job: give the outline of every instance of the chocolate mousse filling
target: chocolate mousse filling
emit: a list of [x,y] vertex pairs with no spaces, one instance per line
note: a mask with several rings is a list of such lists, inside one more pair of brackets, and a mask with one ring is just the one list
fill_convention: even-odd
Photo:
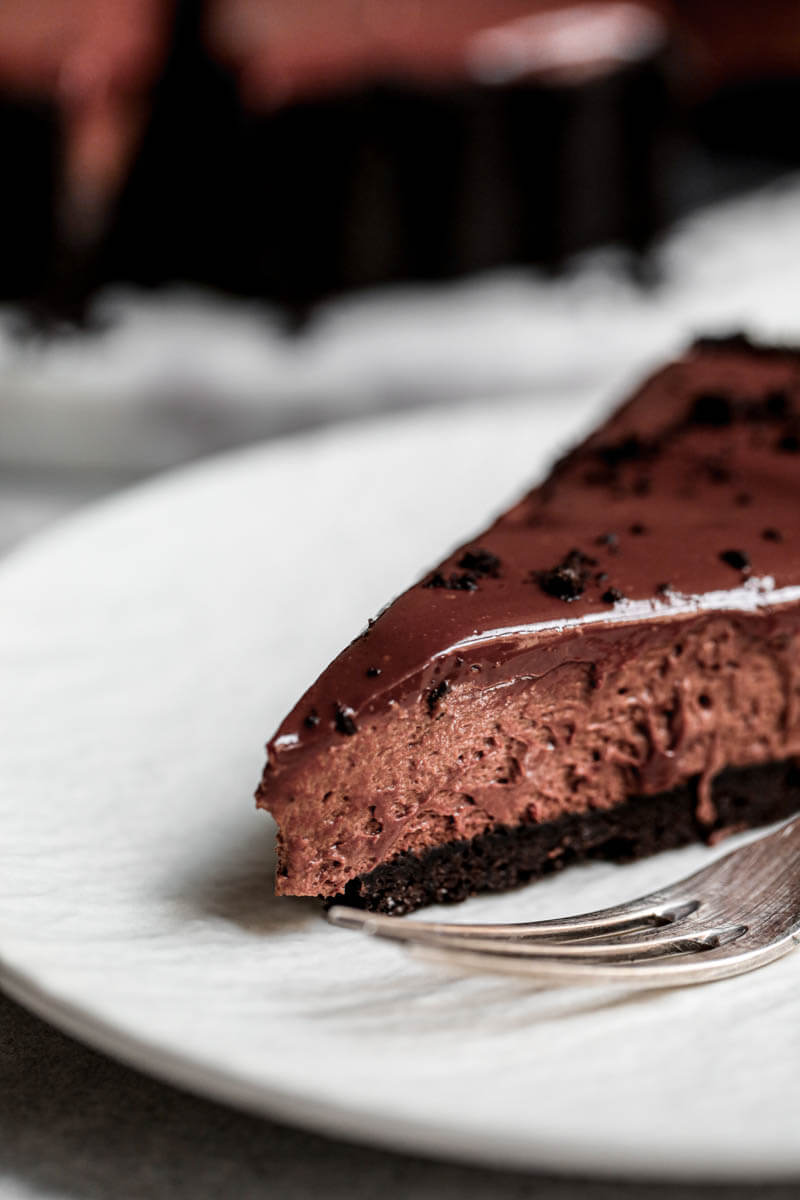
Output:
[[694,780],[659,796],[637,797],[608,810],[571,814],[544,823],[526,822],[516,826],[500,826],[470,840],[451,842],[418,854],[403,852],[386,864],[348,882],[343,893],[328,901],[400,916],[428,904],[458,902],[480,892],[509,890],[574,864],[598,858],[623,863],[700,840],[713,841],[744,829],[789,817],[800,805],[800,768],[792,762],[744,768],[727,768],[710,782],[716,820],[710,828],[697,820],[697,794]]
[[585,857],[629,858],[771,820],[800,807],[800,787],[793,760],[800,757],[800,549],[794,529],[800,500],[800,461],[789,445],[800,415],[800,355],[756,346],[739,337],[704,341],[652,378],[600,429],[556,466],[550,477],[473,542],[460,548],[396,601],[322,673],[273,738],[258,800],[279,822],[277,892],[321,896],[394,912],[518,884]]

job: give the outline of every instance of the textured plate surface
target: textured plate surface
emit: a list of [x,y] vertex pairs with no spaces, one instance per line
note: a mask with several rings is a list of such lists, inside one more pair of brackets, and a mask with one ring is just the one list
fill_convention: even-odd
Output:
[[[272,898],[272,827],[250,798],[261,767],[263,742],[303,685],[391,594],[520,490],[599,410],[598,398],[585,395],[572,405],[487,405],[449,414],[382,421],[255,449],[167,477],[63,526],[6,561],[0,571],[0,980],[10,993],[67,1030],[158,1075],[241,1105],[338,1134],[457,1158],[546,1169],[675,1177],[733,1178],[800,1175],[800,1024],[797,1020],[800,953],[738,980],[666,994],[542,989],[502,978],[461,978],[324,923],[313,903]],[[709,860],[712,851],[693,848],[627,867],[592,865],[507,896],[475,899],[452,913],[467,920],[544,918],[601,906],[646,891]]]

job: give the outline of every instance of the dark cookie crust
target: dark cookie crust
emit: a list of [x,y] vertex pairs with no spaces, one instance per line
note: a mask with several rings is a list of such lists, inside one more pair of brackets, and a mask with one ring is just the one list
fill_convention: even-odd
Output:
[[354,878],[333,901],[364,909],[401,915],[429,904],[458,902],[478,892],[507,890],[534,880],[574,863],[596,858],[624,862],[700,840],[712,840],[723,832],[766,824],[790,815],[800,807],[800,764],[788,762],[745,768],[727,768],[712,782],[712,797],[717,819],[711,827],[697,821],[697,780],[672,791],[651,797],[636,797],[612,809],[565,816],[551,822],[498,828],[467,841],[450,842],[419,855],[405,852],[367,874]]

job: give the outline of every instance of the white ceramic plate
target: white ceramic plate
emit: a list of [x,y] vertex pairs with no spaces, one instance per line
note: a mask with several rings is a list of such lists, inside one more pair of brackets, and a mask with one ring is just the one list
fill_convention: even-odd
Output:
[[[486,405],[452,414],[386,421],[259,448],[165,478],[69,523],[5,562],[0,573],[0,980],[12,995],[85,1040],[167,1079],[280,1118],[355,1138],[457,1158],[574,1172],[741,1178],[800,1174],[800,953],[747,977],[702,988],[658,994],[540,989],[501,977],[460,978],[322,922],[316,903],[271,897],[272,825],[251,803],[266,737],[305,683],[387,598],[503,504],[598,410],[590,397],[567,408]],[[472,900],[457,911],[464,919],[544,917],[596,907],[648,890],[708,859],[710,851],[694,848],[629,867],[584,867],[511,895]]]

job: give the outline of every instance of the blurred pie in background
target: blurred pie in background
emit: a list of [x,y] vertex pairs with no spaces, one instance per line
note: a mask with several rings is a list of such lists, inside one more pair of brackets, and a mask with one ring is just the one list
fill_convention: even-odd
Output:
[[790,113],[800,98],[800,11],[795,3],[777,0],[759,5],[721,0],[645,0],[568,3],[540,0],[209,0],[204,4],[151,0],[6,0],[0,11],[0,138],[11,184],[0,197],[1,294],[12,299],[36,297],[75,312],[94,289],[112,280],[154,285],[179,278],[278,301],[299,314],[328,294],[394,280],[448,278],[509,263],[556,268],[578,250],[608,242],[627,245],[638,262],[659,230],[689,206],[740,180],[800,158]]

